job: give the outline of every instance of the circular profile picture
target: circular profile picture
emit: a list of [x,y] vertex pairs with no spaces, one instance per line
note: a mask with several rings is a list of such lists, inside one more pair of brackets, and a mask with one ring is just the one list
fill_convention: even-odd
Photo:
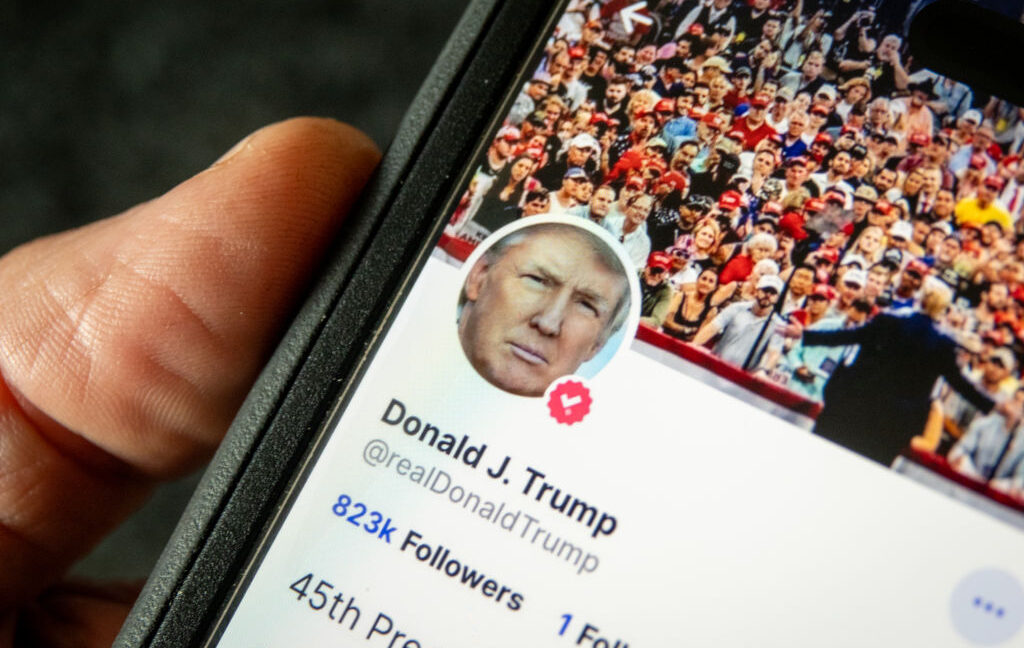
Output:
[[458,303],[458,334],[465,356],[482,378],[504,391],[521,396],[541,397],[554,381],[569,374],[592,379],[623,347],[627,332],[636,328],[640,316],[637,282],[625,252],[609,233],[586,219],[550,216],[521,220],[497,230],[478,247],[463,266],[465,275]]

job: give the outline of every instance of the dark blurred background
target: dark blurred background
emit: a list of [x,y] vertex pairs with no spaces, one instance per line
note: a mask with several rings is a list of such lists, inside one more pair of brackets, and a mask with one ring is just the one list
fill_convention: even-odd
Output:
[[[386,146],[468,0],[337,0],[266,0],[261,2],[117,0],[71,4],[42,1],[0,3],[0,213],[5,222],[0,232],[0,253],[32,238],[100,219],[161,193],[212,163],[237,140],[264,124],[295,115],[321,115],[339,118],[365,130],[382,148]],[[142,577],[149,571],[197,480],[193,477],[163,488],[149,505],[75,569],[81,575],[117,578]]]

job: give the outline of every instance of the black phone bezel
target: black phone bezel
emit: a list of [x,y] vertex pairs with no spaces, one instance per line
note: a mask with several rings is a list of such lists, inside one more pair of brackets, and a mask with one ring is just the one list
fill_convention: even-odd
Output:
[[206,644],[210,630],[245,581],[247,568],[272,530],[274,521],[287,502],[291,486],[297,481],[345,387],[358,381],[361,365],[404,296],[406,284],[440,237],[446,205],[487,129],[543,29],[563,3],[540,0],[473,0],[413,103],[360,202],[347,219],[323,274],[239,411],[114,645],[182,648]]

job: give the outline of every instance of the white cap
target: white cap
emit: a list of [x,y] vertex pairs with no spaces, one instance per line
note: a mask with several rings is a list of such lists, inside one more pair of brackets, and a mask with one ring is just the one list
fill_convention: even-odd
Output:
[[859,269],[863,270],[869,267],[869,262],[861,255],[853,253],[844,256],[839,266],[856,265]]
[[830,97],[830,99],[835,100],[837,97],[837,91],[835,87],[829,84],[826,84],[821,86],[815,94],[824,94]]
[[600,153],[601,149],[600,143],[592,135],[585,133],[580,133],[572,138],[569,143],[569,147],[584,148],[588,148],[593,151]]
[[891,225],[889,231],[889,235],[894,238],[902,238],[909,241],[912,237],[913,233],[913,226],[908,221],[898,220]]
[[972,122],[977,125],[980,125],[982,122],[982,116],[980,112],[976,109],[972,109],[965,112],[961,119]]
[[776,275],[763,275],[758,281],[756,288],[759,289],[773,288],[777,293],[781,293],[784,285],[781,279]]
[[846,272],[842,277],[842,281],[857,285],[862,288],[866,285],[867,279],[867,273],[863,270],[857,269],[853,269]]

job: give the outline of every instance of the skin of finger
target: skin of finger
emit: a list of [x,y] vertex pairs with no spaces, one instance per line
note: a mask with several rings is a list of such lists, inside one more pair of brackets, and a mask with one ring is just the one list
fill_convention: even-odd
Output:
[[350,128],[328,120],[299,119],[259,130],[226,158],[161,197],[114,218],[25,245],[0,260],[0,371],[5,382],[0,392],[0,610],[10,609],[55,581],[65,568],[141,502],[153,481],[183,474],[203,462],[218,442],[336,230],[379,158],[369,139]]

